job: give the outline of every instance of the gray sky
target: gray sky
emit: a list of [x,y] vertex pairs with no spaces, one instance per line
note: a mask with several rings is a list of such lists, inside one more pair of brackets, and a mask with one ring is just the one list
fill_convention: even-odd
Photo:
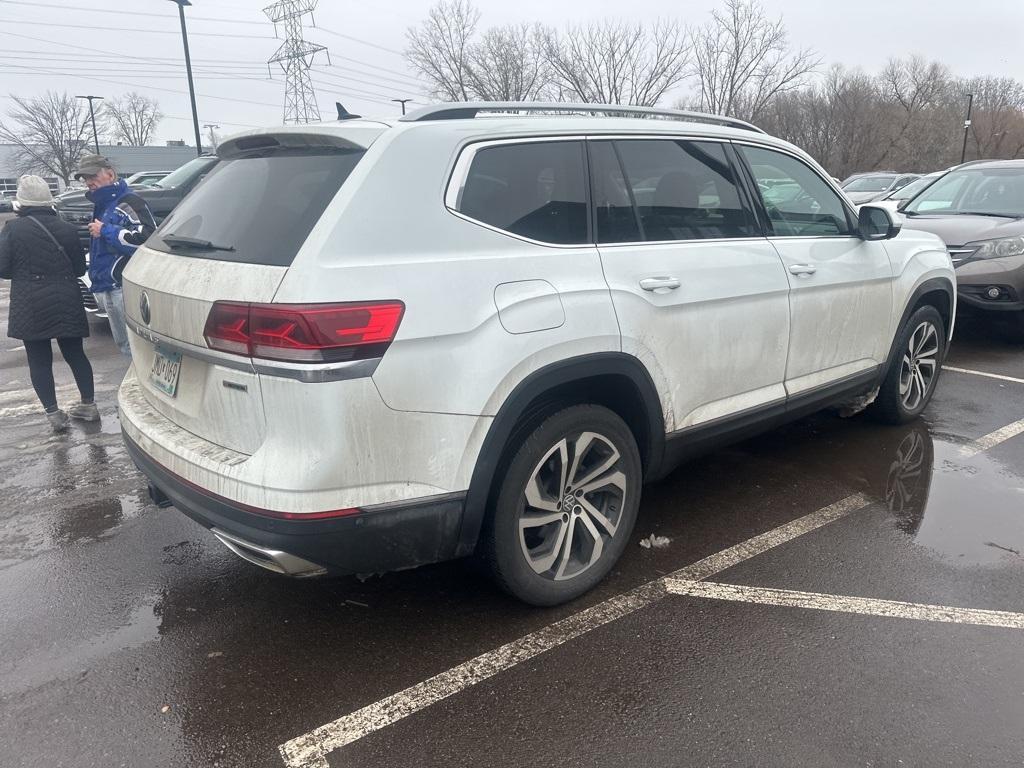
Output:
[[[192,131],[176,6],[165,0],[0,0],[0,115],[10,107],[9,94],[29,97],[48,89],[115,97],[134,89],[156,98],[167,116],[158,131],[158,140],[185,138],[191,143]],[[783,14],[793,46],[812,46],[821,53],[826,64],[840,63],[876,73],[887,57],[917,53],[945,62],[955,74],[1024,77],[1024,65],[1019,53],[1024,37],[1024,3],[1020,0],[796,0],[762,0],[771,15]],[[406,0],[320,0],[315,29],[309,28],[305,37],[330,48],[333,67],[323,58],[313,73],[323,117],[334,115],[333,101],[341,100],[350,111],[369,115],[395,115],[400,108],[388,100],[401,97],[424,101],[424,88],[400,57],[406,29],[424,17],[431,3]],[[261,10],[270,0],[195,0],[188,10],[190,45],[195,67],[200,122],[220,124],[220,134],[281,122],[284,83],[279,70],[267,81],[265,62],[280,44]],[[621,0],[515,0],[477,0],[483,26],[528,20],[558,26],[609,17],[650,20],[675,16],[692,25],[704,22],[714,0],[630,0],[626,16]]]

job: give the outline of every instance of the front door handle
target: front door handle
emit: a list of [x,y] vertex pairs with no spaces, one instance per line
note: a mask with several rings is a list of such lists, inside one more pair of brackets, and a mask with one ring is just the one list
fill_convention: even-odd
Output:
[[816,268],[814,265],[806,264],[799,264],[788,267],[790,272],[795,275],[812,275],[816,272]]
[[672,290],[679,288],[681,284],[678,278],[670,277],[659,277],[641,279],[639,285],[643,290],[655,292],[659,291]]

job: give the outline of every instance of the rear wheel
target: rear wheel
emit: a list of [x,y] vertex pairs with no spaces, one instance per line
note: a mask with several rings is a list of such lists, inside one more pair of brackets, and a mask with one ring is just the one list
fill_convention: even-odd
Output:
[[871,407],[871,413],[886,423],[898,424],[907,422],[919,416],[930,400],[935,390],[945,349],[945,334],[944,323],[938,311],[933,306],[924,306],[915,311],[900,332],[896,346],[895,356],[875,402]]
[[634,436],[619,416],[602,406],[580,405],[566,408],[547,417],[523,435],[512,456],[481,538],[481,553],[499,585],[510,594],[530,604],[548,606],[568,601],[588,591],[607,574],[624,551],[632,531],[638,510],[642,479],[641,461]]

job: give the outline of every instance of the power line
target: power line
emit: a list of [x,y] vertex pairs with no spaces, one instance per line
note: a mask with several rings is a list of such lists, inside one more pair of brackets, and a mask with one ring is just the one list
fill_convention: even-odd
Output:
[[[44,8],[52,8],[66,11],[73,10],[91,13],[107,13],[123,15],[124,11],[115,9],[97,9],[78,6],[66,6],[49,3],[35,2],[23,2],[19,0],[0,0],[0,3],[21,6]],[[322,27],[316,27],[318,30],[364,45],[399,56],[404,56],[403,52],[353,36],[344,34]],[[266,22],[241,19],[227,19],[198,16],[190,16],[191,20],[218,23],[256,25],[263,26]],[[163,14],[148,12],[141,12],[132,10],[131,15],[159,18],[175,19],[174,14]],[[243,35],[238,37],[252,37]]]
[[345,39],[365,45],[393,54],[400,56],[404,56],[403,52],[377,44],[366,41],[356,37],[336,32],[327,28],[321,26],[316,28],[320,31]]
[[[139,84],[128,83],[121,81],[70,73],[65,76],[81,79],[108,83],[136,88]],[[238,103],[254,105],[264,107],[269,106],[264,102],[260,102],[233,98],[200,94],[195,94],[203,98]],[[187,91],[182,91],[174,89],[169,89],[151,85],[148,89],[152,90],[183,95],[189,95]],[[48,74],[53,74],[43,69],[25,66],[25,68]],[[6,34],[1,31],[0,34]]]
[[[33,21],[6,19],[0,19],[0,23],[19,24],[54,27],[108,31],[130,32],[134,34],[144,33],[155,34],[171,34],[176,35],[180,34],[178,30],[160,30],[137,28],[125,28],[38,21]],[[194,32],[189,35],[224,38],[238,38],[272,40],[278,39],[271,36],[236,34]]]

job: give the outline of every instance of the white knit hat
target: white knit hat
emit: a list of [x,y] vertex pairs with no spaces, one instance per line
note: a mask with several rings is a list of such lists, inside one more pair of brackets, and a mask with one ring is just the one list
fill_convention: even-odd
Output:
[[41,177],[34,175],[24,175],[19,178],[15,201],[19,207],[41,207],[52,206],[54,202],[49,186]]

